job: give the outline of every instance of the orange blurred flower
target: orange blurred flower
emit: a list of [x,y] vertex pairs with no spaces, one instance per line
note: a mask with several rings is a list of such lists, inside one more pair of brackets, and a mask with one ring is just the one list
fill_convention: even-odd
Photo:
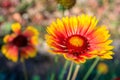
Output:
[[63,54],[66,59],[71,60],[72,60],[77,63],[83,63],[88,59],[99,56],[100,57],[103,59],[112,59],[112,56],[113,52],[109,50],[112,50],[113,48],[113,46],[108,45],[112,43],[112,40],[108,40],[108,39],[110,36],[109,32],[106,28],[105,26],[97,27],[96,26],[97,22],[98,22],[95,17],[93,17],[86,15],[80,15],[82,16],[74,17],[66,17],[61,19],[63,20],[57,19],[57,21],[52,23],[47,29],[48,34],[46,36],[46,40],[48,44],[52,49],[51,51],[56,54]]
[[17,62],[19,58],[20,60],[27,59],[29,57],[35,57],[36,53],[36,50],[35,45],[39,44],[38,43],[38,38],[39,32],[34,28],[30,26],[27,27],[26,30],[25,29],[22,33],[21,29],[21,25],[19,23],[16,23],[12,24],[12,30],[14,33],[6,35],[3,40],[5,43],[6,44],[2,46],[2,52],[6,57],[14,62]]

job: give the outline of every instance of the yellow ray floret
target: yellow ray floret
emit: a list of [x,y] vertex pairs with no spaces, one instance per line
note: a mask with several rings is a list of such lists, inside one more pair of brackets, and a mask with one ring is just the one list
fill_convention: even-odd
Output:
[[13,25],[12,23],[12,28],[13,32],[18,33],[19,33],[21,29],[21,25],[18,23],[14,23]]

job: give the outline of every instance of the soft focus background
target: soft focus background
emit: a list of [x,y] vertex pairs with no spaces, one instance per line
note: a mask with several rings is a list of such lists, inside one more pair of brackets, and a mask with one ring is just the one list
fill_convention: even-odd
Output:
[[[40,38],[39,36],[40,43],[37,47],[38,51],[37,57],[29,59],[25,61],[29,80],[58,80],[58,76],[59,76],[65,62],[65,59],[61,56],[56,56],[47,52],[47,50],[50,48],[46,45],[44,36],[46,32],[46,28],[51,22],[56,20],[56,18],[61,18],[62,16],[62,12],[58,7],[58,3],[54,0],[0,0],[0,48],[3,44],[2,40],[5,35],[10,33],[11,31],[11,24],[15,22],[18,22],[24,27],[28,26],[26,25],[31,25],[38,29],[40,33]],[[83,13],[91,15],[96,16],[99,21],[98,25],[105,24],[110,31],[111,35],[111,39],[114,39],[113,44],[115,47],[114,51],[115,53],[113,60],[101,60],[92,72],[88,80],[93,80],[93,79],[99,71],[97,67],[101,62],[108,67],[103,69],[107,70],[106,71],[103,75],[102,73],[97,80],[120,80],[120,0],[77,0],[77,1],[74,7],[69,10],[65,11],[65,15],[74,16],[83,14]],[[24,80],[23,69],[22,62],[14,63],[11,61],[4,57],[4,56],[0,51],[0,80]],[[94,59],[90,60],[89,60],[84,64],[82,64],[77,77],[76,80],[81,80],[85,74],[92,63],[93,63]],[[69,66],[68,67],[65,74],[64,79],[65,80],[68,72]],[[51,74],[53,78],[54,77],[56,78],[52,79],[51,78]],[[103,66],[99,67],[103,68]]]

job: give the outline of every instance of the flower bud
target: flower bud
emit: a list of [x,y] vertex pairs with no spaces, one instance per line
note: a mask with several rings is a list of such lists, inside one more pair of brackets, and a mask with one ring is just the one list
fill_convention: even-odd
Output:
[[71,8],[75,5],[76,1],[77,0],[58,0],[56,1],[66,9],[70,9]]

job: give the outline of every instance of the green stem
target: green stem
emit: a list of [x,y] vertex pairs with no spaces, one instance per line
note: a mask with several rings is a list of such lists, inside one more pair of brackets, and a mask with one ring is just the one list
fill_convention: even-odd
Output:
[[99,76],[100,78],[101,73],[97,73],[94,79],[92,80],[98,80]]
[[[53,72],[51,75],[50,80],[54,80],[55,78],[55,71],[56,73],[55,68]],[[58,56],[55,56],[54,61],[55,67],[56,67],[58,60]]]
[[22,61],[23,67],[23,71],[25,80],[28,80],[27,69],[26,68],[25,61]]
[[72,72],[73,66],[73,62],[71,62],[71,63],[68,75],[66,80],[70,80],[70,79]]
[[60,74],[59,79],[59,80],[63,80],[64,75],[69,64],[69,61],[66,60],[63,68]]
[[71,80],[75,80],[79,71],[80,67],[80,65],[76,65],[76,67]]
[[83,80],[87,80],[89,76],[97,64],[99,60],[98,56],[95,61],[93,63],[84,77]]
[[55,79],[55,74],[53,72],[50,79],[51,80],[55,80],[54,77]]

